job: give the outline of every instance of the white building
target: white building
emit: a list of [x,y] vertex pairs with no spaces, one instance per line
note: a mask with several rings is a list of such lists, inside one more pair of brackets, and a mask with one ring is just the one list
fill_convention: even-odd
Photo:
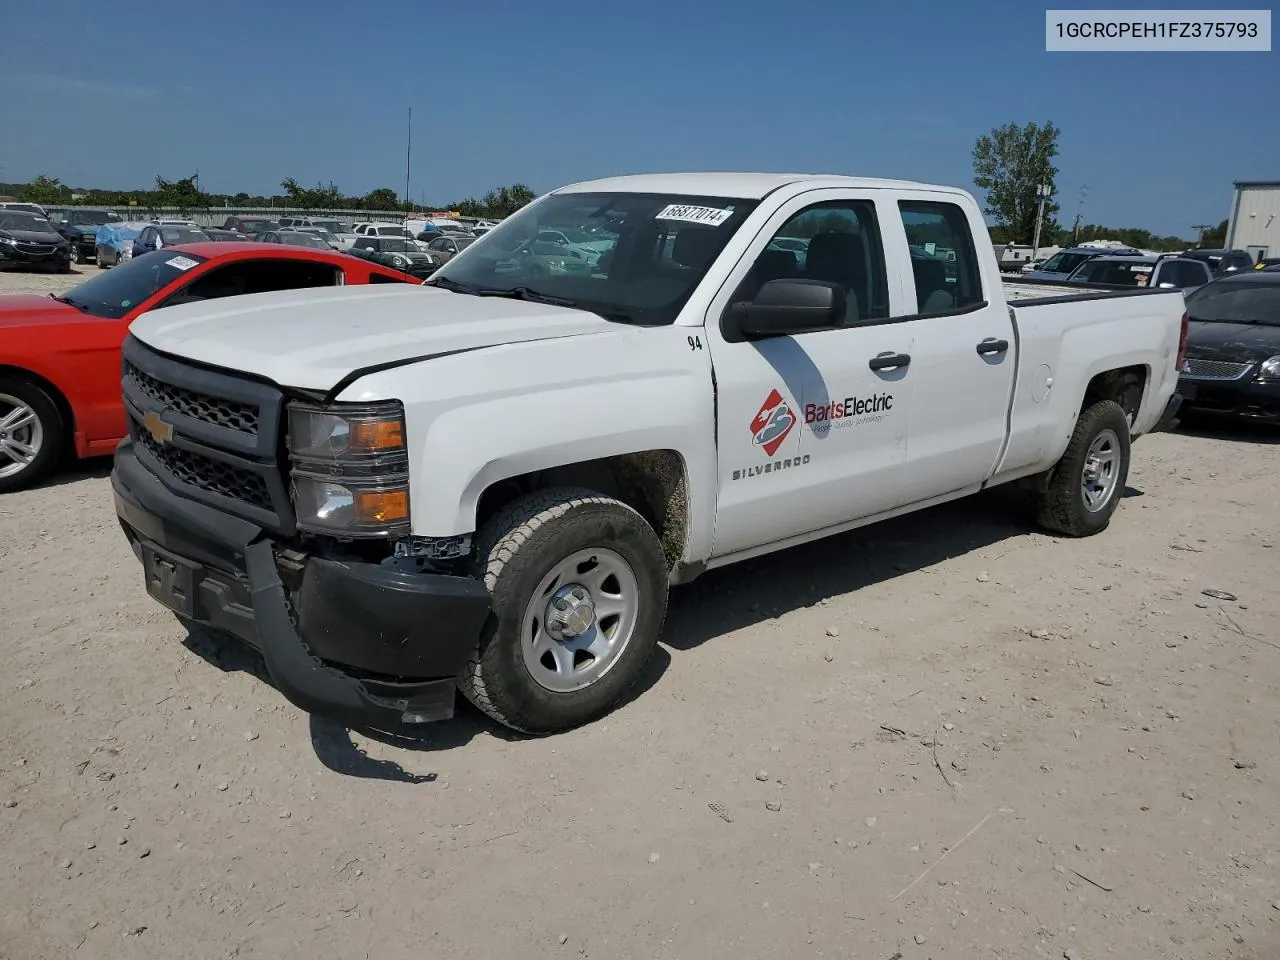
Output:
[[1235,193],[1229,219],[1225,245],[1227,249],[1244,249],[1256,259],[1269,256],[1280,256],[1280,181],[1238,181],[1234,183]]

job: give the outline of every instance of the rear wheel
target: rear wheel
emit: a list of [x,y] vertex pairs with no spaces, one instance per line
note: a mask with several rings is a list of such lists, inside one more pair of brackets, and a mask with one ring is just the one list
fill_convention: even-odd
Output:
[[77,242],[72,244],[71,258],[72,262],[79,266],[86,261],[81,248]]
[[1095,402],[1081,413],[1066,451],[1051,473],[1047,487],[1039,496],[1039,523],[1047,529],[1073,537],[1081,537],[1098,533],[1107,527],[1123,495],[1130,461],[1130,433],[1129,418],[1119,404],[1109,400]]
[[0,493],[23,489],[38,481],[55,465],[65,438],[65,428],[55,403],[43,390],[28,381],[0,378]]
[[619,501],[583,489],[561,488],[538,492],[512,503],[483,528],[476,545],[480,572],[492,596],[493,610],[473,657],[458,682],[466,698],[499,723],[524,732],[545,734],[566,730],[595,719],[616,705],[642,674],[655,648],[667,608],[667,569],[662,548],[652,528],[634,509]]

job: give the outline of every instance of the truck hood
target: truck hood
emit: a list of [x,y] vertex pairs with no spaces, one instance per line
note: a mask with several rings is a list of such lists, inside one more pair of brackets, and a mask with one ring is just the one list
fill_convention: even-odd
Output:
[[395,284],[383,286],[355,286],[274,292],[174,306],[142,314],[130,325],[130,333],[156,350],[201,363],[260,376],[281,385],[327,392],[353,373],[366,368],[385,368],[433,356],[537,340],[599,334],[618,329],[617,325],[589,312],[494,297],[476,297],[418,285]]

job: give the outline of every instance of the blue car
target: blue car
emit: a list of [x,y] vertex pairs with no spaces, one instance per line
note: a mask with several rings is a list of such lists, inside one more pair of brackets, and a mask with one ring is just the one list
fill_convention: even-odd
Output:
[[1022,274],[1022,278],[1033,281],[1063,281],[1068,279],[1081,265],[1094,258],[1106,256],[1142,256],[1141,251],[1133,248],[1122,248],[1076,247],[1063,249],[1048,259],[1038,270]]

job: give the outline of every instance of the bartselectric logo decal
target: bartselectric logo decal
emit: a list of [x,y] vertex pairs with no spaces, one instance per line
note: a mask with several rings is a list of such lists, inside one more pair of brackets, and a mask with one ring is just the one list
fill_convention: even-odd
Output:
[[821,404],[807,403],[804,408],[804,423],[816,437],[823,437],[832,429],[877,422],[889,415],[893,408],[894,396],[888,393],[880,393],[865,397],[850,397]]
[[767,456],[772,457],[784,441],[795,424],[797,419],[777,389],[772,389],[750,424],[753,443],[761,447]]
[[[799,419],[777,389],[773,389],[768,396],[749,425],[753,444],[759,447],[767,457],[773,458]],[[732,481],[768,474],[809,463],[809,455],[804,456],[772,459],[764,463],[736,469],[732,472]]]

